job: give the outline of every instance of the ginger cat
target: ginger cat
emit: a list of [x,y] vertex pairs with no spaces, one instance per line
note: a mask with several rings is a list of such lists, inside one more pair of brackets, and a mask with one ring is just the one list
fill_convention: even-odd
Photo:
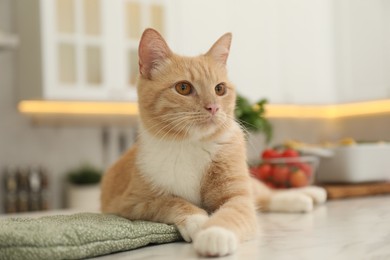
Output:
[[227,77],[226,63],[228,56],[232,37],[230,33],[223,35],[206,54],[195,57],[185,57],[174,54],[159,33],[152,29],[146,29],[143,34],[139,46],[139,72],[138,93],[141,131],[136,144],[111,167],[103,178],[101,204],[103,212],[116,214],[132,220],[147,220],[176,225],[185,241],[193,242],[195,250],[202,256],[224,256],[232,253],[237,249],[239,242],[254,237],[257,231],[256,207],[262,210],[288,212],[307,212],[312,210],[315,203],[323,203],[326,199],[326,193],[322,188],[312,187],[282,191],[272,191],[259,181],[251,178],[247,166],[244,133],[234,118],[236,96],[234,87]]

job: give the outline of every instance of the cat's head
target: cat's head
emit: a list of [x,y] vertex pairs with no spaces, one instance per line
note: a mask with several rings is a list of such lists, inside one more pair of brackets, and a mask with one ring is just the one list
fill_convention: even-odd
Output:
[[186,57],[177,55],[172,52],[165,41],[159,33],[152,29],[146,29],[143,34],[139,46],[139,67],[140,75],[137,88],[141,121],[146,131],[160,138],[181,140],[191,138],[202,139],[222,133],[229,128],[233,121],[236,96],[234,87],[229,81],[227,76],[226,63],[228,56],[232,37],[229,32],[218,39],[206,54],[194,57]]

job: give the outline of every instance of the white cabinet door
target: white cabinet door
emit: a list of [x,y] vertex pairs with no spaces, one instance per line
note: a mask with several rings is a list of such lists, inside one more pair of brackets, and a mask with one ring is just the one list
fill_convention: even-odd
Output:
[[330,2],[326,0],[305,0],[297,1],[279,0],[277,1],[249,1],[248,5],[242,6],[240,1],[234,1],[235,6],[233,6],[235,21],[232,25],[232,30],[236,37],[233,43],[232,66],[231,74],[239,89],[245,96],[250,97],[253,101],[265,97],[272,103],[294,103],[298,104],[313,103],[328,103],[334,101],[334,81],[332,69],[333,58],[331,37],[332,37],[330,18],[331,6]]
[[337,93],[339,102],[346,102],[389,98],[389,93],[390,79],[389,75],[390,67],[390,57],[389,53],[390,45],[390,6],[389,1],[373,0],[368,1],[362,0],[345,0],[341,1],[334,1],[335,11],[335,52],[336,62],[335,64]]
[[109,84],[104,66],[109,50],[105,40],[110,37],[110,31],[103,26],[107,18],[106,14],[109,9],[104,8],[104,0],[81,0],[77,1],[71,0],[41,0],[41,25],[43,61],[44,92],[45,98],[52,99],[102,99],[107,95]]
[[20,99],[89,100],[137,101],[135,84],[138,73],[138,43],[144,28],[153,27],[165,34],[169,31],[166,24],[166,17],[169,10],[169,0],[26,0],[19,0],[18,5],[19,26],[23,44],[20,53]]
[[107,24],[108,29],[116,31],[116,35],[112,38],[109,49],[113,59],[110,65],[107,69],[112,77],[113,85],[110,92],[110,96],[114,98],[119,98],[125,94],[130,100],[136,100],[136,83],[139,72],[138,63],[138,47],[139,41],[144,30],[149,27],[156,28],[165,38],[169,39],[169,29],[167,20],[170,13],[170,0],[119,0],[114,2],[107,0],[107,5],[114,4],[115,13],[114,17],[118,18],[116,24],[112,22]]

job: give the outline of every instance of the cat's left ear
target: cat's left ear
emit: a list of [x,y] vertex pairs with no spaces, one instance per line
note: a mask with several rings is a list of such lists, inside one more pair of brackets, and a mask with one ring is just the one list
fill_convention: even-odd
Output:
[[217,40],[206,54],[206,55],[211,57],[216,61],[221,64],[226,65],[227,59],[229,54],[231,42],[232,40],[232,34],[230,33],[226,33]]

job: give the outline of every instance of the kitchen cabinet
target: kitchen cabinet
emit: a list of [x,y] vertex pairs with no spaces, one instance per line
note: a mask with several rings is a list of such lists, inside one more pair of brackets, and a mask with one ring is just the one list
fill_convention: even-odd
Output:
[[0,30],[0,51],[4,50],[13,49],[17,47],[19,42],[18,37],[12,34],[8,34],[2,33]]
[[236,86],[238,91],[254,101],[266,97],[272,103],[313,104],[326,104],[341,103],[365,100],[389,98],[390,86],[390,48],[390,2],[379,0],[308,0],[292,1],[286,0],[210,1],[202,0],[196,1],[182,0],[175,5],[178,22],[174,24],[173,39],[177,49],[182,53],[195,55],[207,50],[218,37],[227,31],[234,33],[231,52],[228,62],[230,78]]
[[390,68],[390,5],[388,1],[374,0],[370,1],[358,0],[344,0],[342,1],[334,1],[334,18],[335,24],[334,29],[335,85],[338,92],[338,101],[345,102],[378,99],[390,98],[390,78],[389,74]]
[[[313,1],[309,0],[293,1],[262,1],[258,2],[252,1],[252,6],[248,6],[243,10],[238,7],[234,10],[242,10],[239,19],[247,29],[240,31],[240,25],[234,23],[233,28],[236,35],[236,54],[232,71],[235,80],[238,88],[245,96],[250,97],[254,101],[264,97],[272,103],[290,103],[294,104],[333,103],[336,95],[334,87],[334,82],[332,68],[334,61],[332,51],[332,27],[331,16],[332,8],[331,1]],[[245,73],[243,77],[235,73]]]
[[278,71],[282,92],[284,96],[280,97],[284,103],[311,104],[347,103],[359,101],[389,98],[389,79],[388,74],[390,57],[385,55],[390,42],[386,43],[390,38],[390,32],[385,30],[389,21],[385,14],[390,15],[390,6],[386,7],[384,1],[378,0],[367,1],[361,0],[336,0],[334,1],[300,1],[305,2],[304,6],[300,6],[296,3],[283,1],[283,6],[279,6],[279,36]]
[[114,0],[20,0],[18,9],[21,44],[20,49],[20,98],[25,99],[128,100],[136,101],[135,83],[138,72],[137,46],[144,27],[154,27],[162,33],[174,51],[186,55],[197,55],[208,50],[217,38],[229,30],[234,34],[228,65],[230,77],[240,93],[254,101],[265,97],[272,103],[311,104],[329,104],[390,98],[390,47],[390,2],[379,0],[302,0],[298,1],[280,0],[212,0]]
[[19,99],[77,100],[115,100],[136,101],[135,83],[138,72],[138,57],[137,53],[138,43],[143,30],[147,27],[155,27],[164,34],[168,35],[168,30],[165,23],[168,4],[166,0],[118,0],[114,1],[106,0],[19,0],[17,6],[18,23],[21,42],[19,54]]

